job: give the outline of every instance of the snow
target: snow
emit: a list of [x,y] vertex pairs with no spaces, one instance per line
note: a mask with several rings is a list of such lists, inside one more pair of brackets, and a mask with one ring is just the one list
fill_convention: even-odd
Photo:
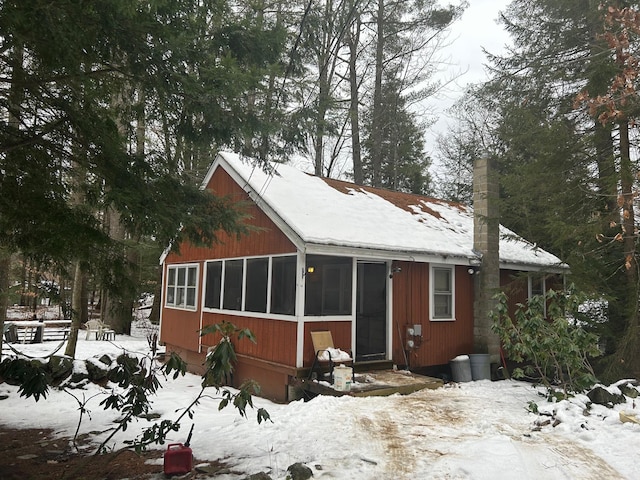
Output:
[[[185,441],[192,423],[194,428],[191,446],[198,461],[223,460],[235,473],[219,475],[215,479],[240,479],[261,471],[269,473],[273,479],[285,480],[287,466],[300,461],[313,470],[314,478],[335,479],[492,479],[638,479],[637,452],[640,442],[640,425],[620,422],[619,411],[639,413],[635,402],[630,400],[611,409],[595,405],[587,412],[588,397],[580,395],[567,401],[548,402],[532,384],[509,380],[494,382],[485,380],[457,384],[448,384],[438,390],[424,390],[407,396],[373,397],[319,397],[307,402],[299,401],[283,405],[255,397],[255,406],[267,408],[273,421],[257,424],[253,411],[244,419],[230,408],[220,411],[214,389],[195,407],[193,420],[184,419],[180,431],[172,432],[165,445],[157,447],[158,479],[162,478],[162,460],[166,445]],[[72,436],[78,423],[78,404],[66,393],[53,389],[46,399],[38,402],[20,397],[15,386],[0,383],[0,396],[9,396],[0,402],[0,423],[8,427],[53,429],[60,436]],[[200,377],[188,374],[175,380],[163,380],[163,387],[153,399],[153,411],[165,419],[175,419],[200,391]],[[96,445],[107,436],[118,413],[104,410],[98,404],[115,385],[104,388],[91,384],[83,390],[72,390],[75,395],[89,400],[79,434],[93,432]],[[112,342],[78,339],[76,360],[126,351],[138,354],[148,353],[149,347],[144,329],[135,333],[139,337],[119,336]],[[124,440],[133,438],[152,422],[139,420],[113,439],[111,447],[120,448]],[[56,341],[40,344],[15,346],[29,355],[43,355],[55,350]],[[530,401],[537,404],[540,415],[529,411]],[[608,390],[619,393],[618,386],[612,385]]]
[[331,360],[335,362],[347,361],[352,360],[348,352],[345,352],[340,349],[330,347],[326,349],[321,351],[318,355],[318,359],[322,361],[327,361]]
[[[466,206],[419,196],[396,194],[395,198],[410,202],[403,208],[389,200],[383,190],[374,190],[353,184],[344,191],[334,188],[322,179],[308,174],[288,165],[274,163],[271,175],[248,159],[244,159],[233,153],[221,152],[206,177],[203,186],[207,183],[218,166],[225,168],[250,195],[257,204],[270,210],[295,232],[305,244],[377,250],[388,252],[389,257],[401,253],[416,257],[420,255],[474,259],[478,256],[473,249],[473,210]],[[500,260],[506,264],[537,266],[562,266],[560,259],[528,242],[501,225]]]

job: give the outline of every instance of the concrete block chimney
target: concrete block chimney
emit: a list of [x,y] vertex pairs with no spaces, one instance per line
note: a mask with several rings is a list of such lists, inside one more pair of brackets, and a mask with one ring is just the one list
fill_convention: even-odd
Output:
[[493,298],[500,288],[499,251],[499,209],[498,205],[499,187],[496,170],[491,159],[484,157],[478,159],[474,162],[473,183],[474,230],[474,250],[482,254],[482,259],[479,272],[474,285],[475,290],[474,305],[474,345],[475,353],[490,353],[492,363],[500,362],[500,342],[498,336],[491,331],[491,321],[489,314],[496,304]]

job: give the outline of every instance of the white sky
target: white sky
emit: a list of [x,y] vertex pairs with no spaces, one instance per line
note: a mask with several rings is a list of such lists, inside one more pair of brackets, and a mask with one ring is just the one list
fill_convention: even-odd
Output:
[[499,16],[499,12],[505,10],[511,0],[469,0],[469,5],[460,21],[453,25],[449,39],[450,44],[441,52],[441,57],[447,59],[448,66],[441,73],[439,78],[445,81],[457,75],[458,77],[437,100],[433,100],[430,104],[440,116],[439,120],[432,128],[432,133],[427,135],[427,150],[432,152],[435,146],[434,141],[436,133],[445,133],[450,125],[455,125],[455,119],[448,116],[446,110],[454,104],[460,97],[466,85],[484,81],[487,77],[485,68],[486,58],[482,48],[492,53],[500,53],[509,42],[509,36],[496,21]]

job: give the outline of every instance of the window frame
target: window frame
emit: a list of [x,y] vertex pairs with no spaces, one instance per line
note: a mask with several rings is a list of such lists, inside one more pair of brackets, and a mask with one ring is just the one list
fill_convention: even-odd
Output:
[[[294,308],[292,313],[272,313],[272,297],[273,259],[278,258],[292,257],[295,266],[293,270],[294,276],[292,280],[295,287],[298,281],[297,276],[297,265],[298,261],[296,252],[287,254],[263,255],[240,257],[209,259],[204,262],[205,268],[204,279],[205,283],[203,291],[202,306],[204,312],[221,313],[251,317],[260,317],[290,319],[296,315],[295,308],[295,299],[296,291],[294,287],[294,297],[293,302]],[[247,278],[248,270],[247,264],[252,260],[267,260],[267,275],[265,299],[266,299],[266,312],[247,310],[247,289],[251,281]],[[241,261],[242,269],[242,281],[240,307],[236,309],[225,308],[225,301],[224,303],[227,272],[227,263]],[[214,264],[221,263],[220,286],[219,297],[220,301],[218,306],[213,307],[205,305],[207,288],[207,268],[209,264]]]
[[[455,274],[456,270],[455,265],[437,264],[431,264],[429,271],[429,317],[430,321],[439,322],[456,321],[455,308],[456,301],[455,290]],[[450,315],[446,316],[436,316],[436,295],[441,296],[447,295],[450,299]],[[448,271],[450,280],[449,291],[437,292],[435,279],[437,271]]]
[[[305,285],[302,293],[303,299],[304,316],[308,318],[320,318],[335,317],[339,318],[352,317],[354,313],[354,257],[322,254],[306,254],[305,259]],[[337,275],[338,284],[331,284],[331,275]],[[337,301],[337,306],[332,305],[332,298]],[[309,284],[313,275],[315,285]],[[315,295],[315,303],[311,300]]]
[[[541,295],[545,300],[543,303],[543,315],[546,316],[547,314],[547,309],[546,294],[547,290],[546,283],[546,274],[539,272],[529,272],[527,275],[527,303],[534,295]],[[534,293],[534,281],[539,283],[542,290],[538,293]]]
[[[164,307],[177,309],[181,310],[196,311],[199,303],[200,267],[199,263],[188,263],[186,264],[175,264],[167,265],[167,271],[166,276],[167,280],[164,289]],[[189,273],[191,269],[195,269],[195,285],[189,285]],[[177,303],[178,295],[178,289],[183,287],[184,291],[183,298],[185,302]],[[178,284],[181,269],[185,271],[183,284]],[[190,291],[193,292],[193,305],[187,303]],[[173,287],[173,301],[169,302],[169,289]],[[174,283],[170,285],[171,271],[174,271]]]

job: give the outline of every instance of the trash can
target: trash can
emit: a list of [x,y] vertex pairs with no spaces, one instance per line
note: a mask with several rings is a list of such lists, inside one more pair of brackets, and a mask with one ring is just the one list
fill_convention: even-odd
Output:
[[459,355],[450,361],[450,365],[452,373],[452,378],[454,382],[467,382],[472,381],[472,377],[470,363],[470,359],[468,355]]
[[479,380],[491,380],[490,358],[490,354],[469,354],[470,362],[470,366],[472,378],[474,381]]

